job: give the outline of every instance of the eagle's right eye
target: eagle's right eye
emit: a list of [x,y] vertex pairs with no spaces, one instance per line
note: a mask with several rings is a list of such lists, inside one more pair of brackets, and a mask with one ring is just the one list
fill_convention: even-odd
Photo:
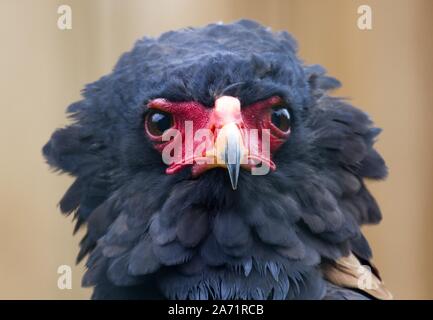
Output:
[[173,126],[173,118],[171,114],[158,110],[151,110],[146,116],[145,121],[146,129],[149,134],[157,137],[162,136],[165,131],[169,129]]
[[286,133],[290,131],[291,125],[291,119],[289,111],[286,108],[277,106],[272,109],[271,116],[271,121],[274,126],[278,129],[284,133]]

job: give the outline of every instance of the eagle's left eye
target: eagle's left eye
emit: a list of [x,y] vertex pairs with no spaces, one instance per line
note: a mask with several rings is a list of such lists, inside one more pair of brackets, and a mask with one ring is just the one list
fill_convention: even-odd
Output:
[[287,108],[281,107],[277,106],[279,107],[273,107],[271,113],[271,121],[274,126],[281,131],[285,133],[289,131],[291,127],[291,119],[290,114]]
[[165,131],[169,129],[173,126],[173,118],[171,114],[157,110],[152,110],[147,114],[145,122],[146,124],[146,128],[149,134],[157,137],[162,136]]

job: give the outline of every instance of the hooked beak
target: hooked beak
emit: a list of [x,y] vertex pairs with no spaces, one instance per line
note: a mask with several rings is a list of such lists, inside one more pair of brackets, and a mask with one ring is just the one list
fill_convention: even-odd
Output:
[[237,189],[238,180],[241,162],[242,156],[242,138],[239,130],[236,126],[236,128],[231,128],[225,137],[225,147],[223,151],[223,159],[228,171],[229,176],[233,190]]
[[215,154],[218,165],[227,168],[233,190],[237,189],[239,175],[241,164],[248,153],[244,145],[241,129],[242,124],[243,124],[240,111],[240,101],[234,97],[224,96],[216,100],[214,114],[214,124],[217,129],[217,134],[214,147]]

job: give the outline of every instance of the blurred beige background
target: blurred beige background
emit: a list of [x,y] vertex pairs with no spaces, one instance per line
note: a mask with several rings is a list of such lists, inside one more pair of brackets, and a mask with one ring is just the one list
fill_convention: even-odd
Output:
[[[0,0],[0,122],[0,196],[0,299],[76,299],[89,297],[90,290],[79,287],[83,265],[73,267],[73,290],[58,290],[57,285],[57,266],[64,264],[74,266],[80,236],[72,237],[72,222],[60,215],[55,205],[73,179],[51,173],[42,159],[41,148],[55,128],[67,123],[64,112],[66,105],[79,99],[82,86],[109,72],[121,53],[131,48],[135,40],[145,35],[155,36],[164,31],[187,26],[198,26],[217,21],[229,22],[241,18],[255,19],[277,30],[286,29],[299,40],[300,54],[308,63],[321,63],[344,84],[336,94],[352,98],[353,103],[367,111],[384,131],[378,143],[378,148],[387,161],[391,173],[388,181],[369,184],[384,212],[383,224],[365,229],[375,252],[374,262],[378,265],[387,284],[399,299],[433,298],[433,128],[433,1],[425,0],[336,1],[238,0],[148,0],[108,1],[48,0],[40,1]],[[362,4],[369,4],[373,11],[373,30],[363,32],[357,28],[357,7]],[[72,30],[62,31],[57,28],[57,7],[65,3],[72,7]]]

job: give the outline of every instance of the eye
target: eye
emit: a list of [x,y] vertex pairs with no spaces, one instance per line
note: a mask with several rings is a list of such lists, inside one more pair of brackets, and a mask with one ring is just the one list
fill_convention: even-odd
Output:
[[285,133],[289,131],[291,127],[291,119],[289,111],[286,108],[278,106],[277,107],[273,107],[271,113],[271,121],[274,126],[278,129]]
[[146,115],[145,122],[145,123],[147,131],[150,135],[157,136],[162,136],[164,132],[165,131],[169,129],[173,126],[173,118],[171,114],[157,110],[152,110]]

